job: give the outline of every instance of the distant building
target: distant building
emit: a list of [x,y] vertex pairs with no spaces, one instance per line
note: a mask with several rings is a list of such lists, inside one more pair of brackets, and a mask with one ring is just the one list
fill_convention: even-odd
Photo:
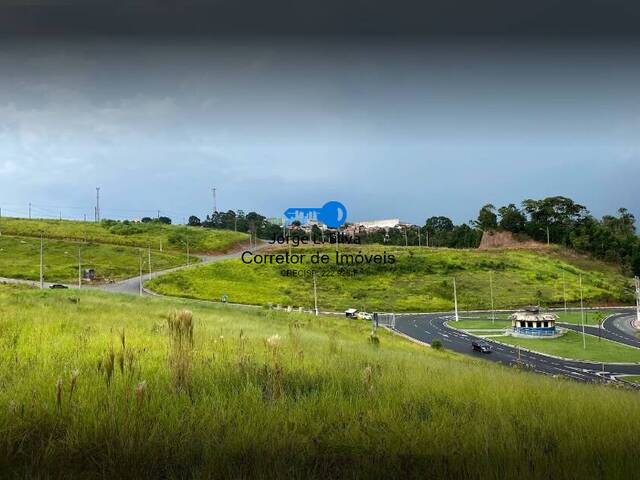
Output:
[[284,221],[282,217],[269,217],[271,218],[267,218],[267,222],[273,225],[282,226],[284,223]]
[[395,228],[400,225],[403,225],[399,218],[394,218],[390,219],[386,219],[367,221],[361,222],[357,222],[354,224],[366,230],[372,229],[388,229]]
[[546,337],[556,336],[557,334],[555,323],[558,318],[555,314],[549,313],[542,313],[538,307],[531,307],[515,313],[509,317],[512,323],[512,333],[516,336],[523,336]]

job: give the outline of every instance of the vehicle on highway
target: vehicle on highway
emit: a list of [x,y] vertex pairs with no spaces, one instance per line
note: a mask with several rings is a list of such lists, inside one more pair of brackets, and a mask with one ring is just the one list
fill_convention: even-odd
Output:
[[483,341],[479,340],[481,341],[473,341],[472,344],[472,349],[479,352],[484,353],[491,353],[491,347],[487,342]]
[[360,319],[370,321],[373,319],[373,315],[371,313],[365,312],[358,312],[357,314],[357,318]]
[[352,308],[345,310],[345,314],[346,318],[354,319],[358,318],[357,316],[358,314],[358,310],[353,308]]
[[53,289],[68,289],[68,286],[61,284],[53,284],[48,288]]

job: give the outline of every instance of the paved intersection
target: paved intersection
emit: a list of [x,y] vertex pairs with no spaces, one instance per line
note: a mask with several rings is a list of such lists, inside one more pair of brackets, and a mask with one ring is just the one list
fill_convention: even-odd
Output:
[[[609,364],[594,362],[566,360],[520,349],[495,342],[490,338],[484,339],[492,344],[493,351],[490,355],[472,351],[471,342],[478,337],[449,327],[445,324],[451,319],[452,314],[439,314],[409,314],[396,316],[395,330],[414,339],[430,344],[435,340],[440,340],[445,348],[470,356],[509,365],[519,365],[536,372],[557,376],[562,376],[582,381],[594,381],[613,380],[620,375],[640,375],[640,364]],[[616,313],[607,319],[602,330],[603,337],[612,339],[633,346],[640,347],[640,342],[633,336],[618,327],[617,323],[630,321],[632,313]],[[597,335],[599,328],[590,326],[588,333]]]

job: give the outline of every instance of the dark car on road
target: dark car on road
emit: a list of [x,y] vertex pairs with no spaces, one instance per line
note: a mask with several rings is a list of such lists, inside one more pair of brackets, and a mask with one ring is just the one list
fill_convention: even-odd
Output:
[[472,347],[474,351],[477,351],[483,353],[491,353],[491,347],[487,342],[483,341],[473,341],[472,343]]
[[69,288],[65,285],[61,284],[53,284],[48,288],[53,289],[67,289]]

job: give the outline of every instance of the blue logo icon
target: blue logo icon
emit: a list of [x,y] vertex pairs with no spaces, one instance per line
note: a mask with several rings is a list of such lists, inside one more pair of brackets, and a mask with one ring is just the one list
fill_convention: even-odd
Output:
[[289,208],[284,212],[284,216],[290,221],[298,220],[302,223],[306,223],[315,220],[319,221],[331,228],[337,228],[341,226],[346,222],[347,216],[347,209],[343,204],[337,201],[329,201],[320,208]]

